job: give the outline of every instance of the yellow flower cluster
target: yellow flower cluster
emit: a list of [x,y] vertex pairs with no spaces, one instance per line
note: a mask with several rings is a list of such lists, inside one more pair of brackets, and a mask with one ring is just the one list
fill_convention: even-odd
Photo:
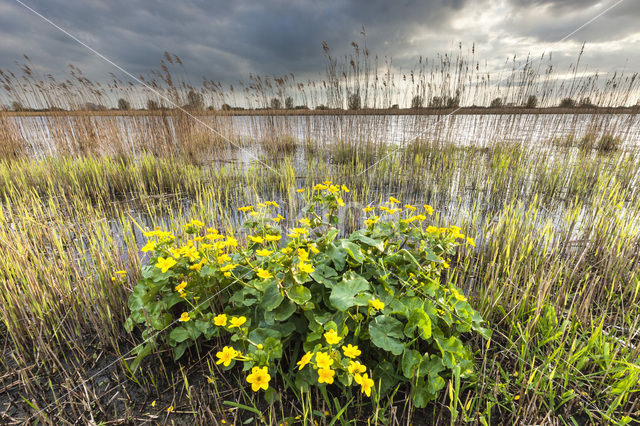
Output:
[[[317,370],[318,378],[318,383],[332,384],[335,378],[336,372],[333,368],[336,363],[335,360],[339,353],[336,349],[329,349],[329,351],[306,352],[297,363],[298,370],[301,370],[310,364],[314,364],[314,368]],[[368,377],[365,366],[355,359],[361,355],[361,351],[357,346],[350,344],[341,346],[344,356],[350,359],[347,371],[353,378],[356,384],[361,385],[361,392],[370,397],[374,383],[372,379]],[[330,330],[324,333],[325,339],[330,347],[339,343],[342,339],[335,330]],[[341,363],[337,363],[339,369]],[[315,362],[312,361],[315,355]]]
[[229,317],[224,313],[218,315],[214,317],[214,324],[217,326],[224,327],[228,325],[228,329],[235,328],[239,328],[247,322],[247,318],[243,316],[235,317]]

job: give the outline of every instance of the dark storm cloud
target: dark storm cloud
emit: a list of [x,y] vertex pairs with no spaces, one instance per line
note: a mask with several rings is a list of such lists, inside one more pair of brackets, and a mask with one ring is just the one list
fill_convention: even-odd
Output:
[[563,38],[593,18],[598,16],[593,22],[571,35],[570,39],[578,41],[600,42],[621,39],[630,34],[639,31],[637,23],[640,16],[640,2],[633,0],[625,0],[621,2],[614,0],[605,1],[597,0],[542,0],[534,1],[512,0],[514,13],[510,17],[511,24],[505,27],[524,35],[532,36],[541,41],[548,42],[554,42]]
[[[425,56],[450,48],[453,42],[476,43],[485,55],[503,58],[514,53],[522,54],[536,46],[545,49],[613,3],[593,0],[545,1],[505,0],[501,2],[461,0],[414,1],[358,0],[316,0],[214,1],[192,0],[124,1],[22,0],[26,3],[135,75],[158,69],[164,50],[181,56],[191,81],[198,83],[202,76],[228,83],[246,79],[249,74],[280,74],[292,72],[299,76],[318,76],[325,67],[320,43],[327,41],[337,57],[349,52],[351,40],[362,44],[361,27],[366,27],[368,48],[380,56],[393,56],[396,64],[406,68],[412,66],[419,55]],[[39,71],[63,75],[69,62],[78,65],[90,78],[105,79],[115,69],[14,1],[6,0],[0,3],[0,68],[10,67],[26,53]],[[627,0],[569,39],[577,43],[586,40],[596,43],[614,42],[635,34],[640,10],[640,2]],[[633,65],[637,65],[636,45],[623,47],[612,53],[596,52],[598,60],[620,63],[619,58],[626,56]]]

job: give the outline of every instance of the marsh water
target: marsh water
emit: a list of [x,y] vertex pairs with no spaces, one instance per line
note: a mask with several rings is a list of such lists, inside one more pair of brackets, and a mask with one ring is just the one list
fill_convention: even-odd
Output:
[[[372,143],[401,146],[417,139],[461,145],[485,146],[502,141],[529,143],[541,143],[571,135],[579,138],[589,133],[595,135],[612,134],[622,138],[626,147],[636,147],[640,140],[640,120],[636,114],[472,114],[468,115],[313,115],[279,116],[214,116],[182,117],[206,137],[219,132],[239,146],[273,137],[289,136],[298,141],[314,141],[321,144],[343,141],[351,143]],[[169,138],[174,145],[179,143],[180,133],[173,116],[137,115],[128,116],[114,115],[77,116],[70,115],[52,116],[22,116],[8,117],[5,126],[12,126],[20,135],[23,142],[34,155],[52,155],[56,153],[61,140],[73,143],[81,139],[91,137],[107,145],[114,139],[134,148],[156,137]]]

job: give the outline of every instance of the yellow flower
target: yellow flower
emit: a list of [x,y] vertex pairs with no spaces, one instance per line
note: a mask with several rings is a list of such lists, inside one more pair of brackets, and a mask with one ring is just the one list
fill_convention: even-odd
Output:
[[292,252],[292,248],[290,247],[286,247],[281,250],[281,252],[284,254],[290,254]]
[[328,188],[331,193],[335,193],[339,191],[341,189],[336,185],[330,185],[329,188]]
[[159,257],[157,262],[155,266],[161,269],[161,273],[165,273],[177,263],[172,257],[167,257],[166,259],[162,257]]
[[232,237],[227,237],[226,242],[225,240],[225,245],[229,247],[236,247],[238,244],[238,240]]
[[432,206],[425,204],[423,206],[425,210],[428,215],[433,215],[434,209]]
[[218,264],[222,264],[226,262],[230,262],[232,260],[230,256],[229,255],[225,253],[217,257],[217,260]]
[[260,236],[248,236],[248,239],[253,242],[256,243],[260,244],[264,243],[264,238],[263,238]]
[[246,206],[238,208],[239,211],[246,212],[253,210],[253,206]]
[[279,204],[273,201],[265,201],[265,204],[268,206],[277,207],[275,208],[279,207]]
[[317,353],[316,354],[316,363],[319,368],[324,369],[329,369],[332,365],[334,361],[333,360],[330,355],[324,352],[319,352]]
[[348,369],[349,373],[355,375],[357,374],[358,376],[363,373],[366,372],[366,366],[362,365],[360,362],[356,361],[351,361],[349,364]]
[[195,248],[196,247],[189,247],[183,251],[185,257],[189,258],[189,260],[194,261],[198,260],[200,257],[200,255]]
[[222,313],[224,314],[220,314],[215,317],[214,318],[214,324],[217,326],[226,326],[227,322],[227,318],[226,314]]
[[123,270],[118,270],[120,271],[116,271],[116,274],[123,275],[123,276],[127,274],[127,271]]
[[310,361],[314,353],[308,352],[297,362],[298,367],[299,365],[299,370],[300,370],[306,366]]
[[367,373],[365,373],[361,376],[359,384],[361,385],[361,392],[366,394],[369,398],[371,394],[371,390],[374,384],[373,380],[369,378]]
[[296,192],[301,193],[302,193],[306,190],[304,189],[297,189]]
[[234,269],[239,265],[237,264],[230,263],[232,264],[228,264],[220,268],[221,273],[222,272],[226,272],[230,271]]
[[315,244],[313,242],[312,244],[308,244],[308,246],[309,250],[315,254],[318,254],[319,252],[319,251]]
[[394,197],[392,195],[389,199],[389,202],[392,204],[400,203],[400,201]]
[[199,263],[192,265],[188,268],[191,270],[195,270],[200,271],[205,264],[209,262],[207,260],[203,258]]
[[467,240],[467,244],[471,245],[472,247],[476,247],[476,245],[472,237],[467,237],[466,242]]
[[219,358],[216,364],[222,364],[226,367],[230,365],[231,361],[237,356],[241,354],[233,348],[229,346],[225,346],[222,351],[217,352],[216,355]]
[[174,411],[174,407],[173,406],[169,406],[166,411],[168,412],[166,413],[170,413]]
[[187,284],[187,282],[185,281],[183,281],[173,289],[177,292],[181,292],[186,288]]
[[242,316],[238,317],[233,317],[230,319],[230,323],[229,328],[240,327],[247,321],[246,317]]
[[363,210],[365,213],[370,212],[375,210],[375,208],[371,206],[369,206],[363,209]]
[[198,220],[193,220],[189,222],[185,224],[184,223],[184,228],[194,227],[198,227],[199,228],[204,226],[204,223]]
[[296,238],[302,235],[307,235],[309,232],[309,230],[305,228],[293,228],[288,236],[291,238]]
[[520,399],[520,397],[521,396],[517,395],[514,397],[514,401],[515,399],[516,401]]
[[328,188],[326,185],[321,184],[317,184],[312,188],[317,191],[324,190]]
[[409,210],[413,211],[416,210],[416,207],[412,205],[408,204],[405,204],[404,207]]
[[303,218],[298,221],[298,222],[305,226],[310,227],[311,225],[311,223],[309,219],[307,218]]
[[377,310],[381,310],[384,309],[385,305],[383,302],[378,299],[373,299],[368,302],[370,306]]
[[463,294],[459,293],[456,289],[452,289],[451,292],[454,297],[458,300],[463,302],[467,300],[467,299]]
[[269,271],[261,268],[258,268],[257,271],[257,275],[259,278],[266,279],[272,278],[273,276]]
[[264,237],[266,241],[272,242],[276,242],[281,240],[281,235],[267,235]]
[[154,251],[157,245],[158,244],[154,241],[149,241],[142,247],[141,251],[144,252]]
[[156,405],[156,400],[155,400],[151,403],[151,407],[155,407]]
[[318,377],[319,375],[318,382],[320,383],[324,383],[331,384],[335,381],[334,380],[335,371],[330,369],[319,369],[318,372]]
[[279,214],[278,215],[276,218],[273,218],[273,221],[277,223],[281,221],[282,220],[284,220],[284,217]]
[[361,350],[359,350],[358,346],[354,346],[350,344],[346,345],[348,346],[342,346],[343,351],[345,356],[349,358],[355,358],[360,355],[361,355]]
[[344,185],[341,185],[342,192],[343,191],[348,193],[349,192],[350,192],[348,188]]
[[264,257],[268,256],[273,252],[267,249],[259,249],[261,250],[257,250],[256,253],[259,256]]
[[271,378],[268,372],[268,368],[266,367],[252,367],[252,373],[247,376],[247,382],[251,384],[252,390],[257,393],[260,389],[267,390],[269,386],[269,382]]
[[370,218],[366,220],[365,221],[365,225],[368,226],[372,225],[378,222],[379,220],[379,216],[375,215]]
[[298,267],[301,272],[310,274],[311,273],[315,271],[314,267],[310,264],[302,262],[301,261],[298,265]]
[[301,248],[300,248],[297,250],[298,256],[302,261],[304,261],[308,260],[309,254],[305,249]]
[[181,322],[187,322],[191,319],[188,312],[183,312],[180,317],[179,320]]
[[338,206],[342,207],[346,205],[345,204],[342,198],[341,197],[337,197],[336,201],[338,205]]
[[326,340],[329,345],[333,345],[338,343],[343,339],[339,336],[338,336],[336,331],[334,330],[329,330],[328,332],[324,333],[324,336]]

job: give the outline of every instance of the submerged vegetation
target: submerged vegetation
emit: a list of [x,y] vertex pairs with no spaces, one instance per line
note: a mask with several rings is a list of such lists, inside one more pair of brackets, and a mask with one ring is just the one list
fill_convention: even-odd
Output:
[[[186,109],[169,111],[159,98],[144,103],[154,114],[108,115],[55,112],[46,116],[0,113],[0,249],[0,419],[1,423],[125,422],[227,424],[324,424],[475,423],[630,424],[640,419],[640,188],[637,113],[564,115],[507,113],[499,116],[354,116],[339,111],[327,116],[245,116],[191,114],[212,104],[229,111],[239,100],[211,81],[200,90],[172,79],[168,68],[182,62],[169,54],[151,86]],[[315,105],[353,109],[410,104],[413,109],[478,104],[548,106],[575,99],[570,108],[632,105],[639,79],[618,75],[603,86],[574,68],[571,86],[547,77],[534,62],[520,75],[515,64],[504,94],[476,73],[468,60],[446,57],[411,75],[411,86],[394,86],[392,75],[370,80],[376,68],[359,49],[343,65],[328,55],[327,84],[295,86],[291,77],[273,82],[255,78],[243,89],[248,107]],[[53,109],[112,103],[124,111],[137,107],[135,89],[97,87],[73,67],[74,84],[41,83],[27,66],[25,84],[8,72],[1,74],[11,99],[25,106]]]

